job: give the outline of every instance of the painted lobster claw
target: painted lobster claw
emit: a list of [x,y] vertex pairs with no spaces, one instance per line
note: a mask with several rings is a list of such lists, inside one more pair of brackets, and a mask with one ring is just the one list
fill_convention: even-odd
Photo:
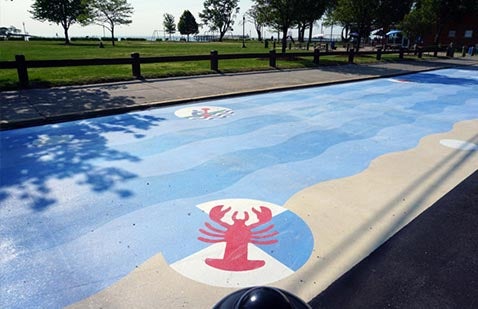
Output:
[[209,217],[215,222],[220,223],[222,223],[222,219],[226,213],[228,213],[231,209],[231,207],[228,207],[223,210],[224,205],[217,205],[211,209],[209,213]]
[[258,220],[258,222],[251,225],[251,228],[257,226],[264,224],[266,222],[270,221],[272,218],[272,213],[270,209],[264,206],[260,206],[260,210],[258,210],[254,208],[252,208],[252,213],[253,211],[256,215]]

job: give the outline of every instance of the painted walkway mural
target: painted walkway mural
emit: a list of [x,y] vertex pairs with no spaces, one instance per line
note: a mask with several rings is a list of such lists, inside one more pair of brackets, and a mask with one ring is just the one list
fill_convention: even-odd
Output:
[[[416,147],[421,139],[430,135],[450,131],[457,122],[478,119],[478,70],[474,68],[450,69],[354,83],[241,97],[52,125],[0,132],[1,155],[0,208],[0,308],[60,308],[83,300],[115,284],[159,253],[168,266],[169,282],[156,282],[160,290],[185,279],[210,291],[287,282],[310,260],[318,258],[319,245],[330,243],[310,223],[324,218],[306,218],[305,201],[302,208],[289,209],[286,204],[289,199],[302,190],[317,184],[354,175],[363,171],[378,157]],[[475,152],[476,142],[449,138],[442,141],[443,145]],[[328,224],[336,224],[330,217]]]

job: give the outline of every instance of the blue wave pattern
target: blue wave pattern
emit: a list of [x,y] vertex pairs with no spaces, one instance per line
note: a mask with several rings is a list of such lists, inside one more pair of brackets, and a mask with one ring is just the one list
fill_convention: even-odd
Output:
[[[204,105],[224,106],[235,111],[230,118],[207,121],[178,119],[174,107],[47,126],[0,132],[1,156],[0,205],[0,259],[0,308],[59,308],[83,299],[116,282],[149,258],[161,252],[170,264],[204,248],[208,245],[195,240],[199,229],[209,218],[195,206],[211,200],[230,198],[247,198],[263,200],[281,205],[300,190],[319,182],[353,175],[367,168],[371,161],[381,155],[414,147],[424,136],[450,130],[457,121],[478,118],[478,71],[473,68],[450,69],[363,82],[218,100]],[[305,262],[278,246],[262,248],[295,271]],[[278,216],[273,223],[285,229],[293,218]]]

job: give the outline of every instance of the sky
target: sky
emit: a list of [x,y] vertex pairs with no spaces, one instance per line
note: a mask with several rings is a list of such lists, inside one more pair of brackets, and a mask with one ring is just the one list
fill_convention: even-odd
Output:
[[[129,0],[128,2],[133,6],[134,10],[131,24],[127,26],[118,26],[115,30],[116,37],[152,37],[157,29],[156,35],[163,38],[165,35],[163,28],[163,14],[168,13],[174,16],[177,23],[184,10],[189,10],[195,17],[197,22],[201,23],[198,13],[203,10],[203,1],[199,0],[176,0],[172,1],[158,0]],[[23,32],[24,28],[29,34],[48,37],[63,37],[63,29],[60,25],[34,20],[29,12],[35,0],[0,0],[0,26],[14,26]],[[92,25],[84,27],[74,23],[68,32],[71,37],[78,36],[91,36],[96,37],[103,36],[103,27],[96,25]],[[242,34],[242,23],[241,19],[243,15],[253,4],[253,0],[239,0],[240,11],[236,19],[233,34]],[[246,21],[245,33],[253,37],[258,37],[254,29],[252,23]],[[207,26],[199,30],[203,34],[208,31]],[[275,34],[270,32],[265,32],[265,38]],[[319,33],[320,29],[316,28],[314,34]],[[105,31],[106,36],[110,36],[108,30]]]
[[[159,30],[162,36],[164,35],[163,26],[163,14],[168,13],[173,15],[177,24],[184,10],[189,10],[195,17],[197,22],[201,23],[198,13],[203,9],[203,1],[199,0],[176,0],[172,1],[156,0],[129,0],[128,2],[133,6],[134,12],[131,25],[125,26],[118,26],[115,32],[119,36],[152,36],[155,30]],[[33,35],[52,37],[58,36],[63,37],[63,29],[61,26],[47,22],[42,22],[32,19],[30,12],[34,0],[0,0],[0,26],[15,26],[23,31],[23,22],[25,25],[26,31]],[[103,28],[97,25],[82,27],[76,24],[71,26],[69,33],[72,36],[103,36]],[[242,26],[238,24],[243,15],[252,5],[252,0],[239,0],[240,12],[236,21],[234,34],[242,34]],[[253,31],[252,25],[248,25],[246,21],[246,33],[248,34]],[[200,29],[201,33],[208,31],[206,27]],[[109,35],[107,29],[105,34]]]

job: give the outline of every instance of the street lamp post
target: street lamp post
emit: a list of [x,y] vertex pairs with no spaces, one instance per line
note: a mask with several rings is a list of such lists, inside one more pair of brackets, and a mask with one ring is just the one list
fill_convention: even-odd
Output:
[[245,41],[245,15],[243,15],[243,27],[242,42],[242,48],[246,48]]

